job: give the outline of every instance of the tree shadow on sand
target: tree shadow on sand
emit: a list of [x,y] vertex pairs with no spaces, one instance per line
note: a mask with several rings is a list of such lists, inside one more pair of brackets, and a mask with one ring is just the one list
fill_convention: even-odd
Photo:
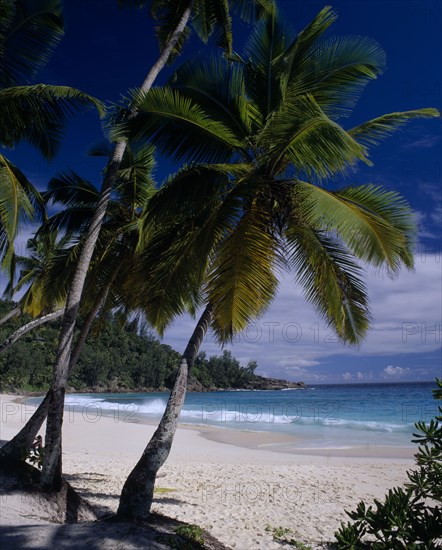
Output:
[[[229,549],[203,530],[204,544],[175,533],[177,528],[188,524],[157,514],[151,514],[146,522],[136,523],[122,520],[113,515],[99,518],[100,512],[99,507],[93,507],[83,498],[64,479],[61,493],[41,493],[38,485],[40,472],[27,464],[21,463],[13,467],[0,469],[0,549],[5,550],[85,550],[114,550],[119,547],[128,550],[164,550],[172,548],[180,548],[184,550],[227,550]],[[179,503],[178,499],[166,498],[175,504]]]

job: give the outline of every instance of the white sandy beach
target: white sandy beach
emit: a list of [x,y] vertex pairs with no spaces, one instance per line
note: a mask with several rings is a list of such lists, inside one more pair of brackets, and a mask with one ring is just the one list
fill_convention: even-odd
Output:
[[[169,459],[160,472],[156,486],[165,490],[156,494],[154,511],[203,527],[229,547],[242,550],[281,549],[281,544],[273,541],[265,526],[290,528],[294,533],[294,538],[314,546],[333,539],[333,533],[345,518],[344,509],[353,509],[361,498],[367,501],[382,497],[387,490],[407,480],[405,472],[412,464],[413,449],[367,448],[356,452],[327,450],[312,456],[313,451],[295,453],[273,452],[272,447],[280,438],[271,435],[202,428],[181,427],[178,431]],[[116,510],[123,482],[141,454],[153,431],[154,426],[122,421],[118,418],[97,416],[96,411],[86,410],[83,414],[71,412],[65,415],[64,430],[63,467],[68,481],[90,502]],[[34,409],[19,403],[16,396],[1,395],[1,440],[8,440],[17,432]],[[0,506],[0,523],[6,525],[38,523],[38,517],[23,516],[19,503],[15,508]]]

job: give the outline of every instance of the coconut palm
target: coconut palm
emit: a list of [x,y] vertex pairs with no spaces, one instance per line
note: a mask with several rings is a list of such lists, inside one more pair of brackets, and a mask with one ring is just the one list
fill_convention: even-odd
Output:
[[[53,158],[59,143],[66,118],[75,110],[84,106],[95,106],[102,114],[103,110],[100,103],[90,96],[70,87],[40,84],[28,85],[39,69],[47,62],[54,48],[63,36],[63,20],[60,0],[0,0],[0,119],[0,146],[10,148],[24,140],[32,144],[48,159]],[[21,222],[31,220],[36,213],[42,215],[43,209],[41,197],[22,172],[0,152],[0,256],[3,260],[3,268],[9,269],[11,278],[14,270],[13,253],[13,242]]]
[[43,324],[57,319],[63,315],[66,295],[66,276],[57,278],[51,277],[54,262],[64,251],[71,238],[68,234],[59,239],[57,232],[43,231],[36,234],[27,243],[28,256],[15,256],[15,265],[20,271],[19,279],[14,288],[6,288],[5,293],[13,295],[25,288],[25,292],[19,301],[18,308],[20,312],[27,313],[34,317],[31,321],[20,327],[4,341],[0,345],[0,354],[6,350],[25,334]]
[[[130,277],[138,238],[138,228],[137,221],[146,203],[154,192],[155,186],[152,175],[155,165],[152,146],[139,146],[135,148],[127,148],[118,174],[118,178],[94,254],[86,281],[80,312],[84,319],[70,358],[69,373],[74,369],[92,326],[99,313],[102,318],[111,311],[122,322],[126,322],[133,313],[125,298],[123,283]],[[99,197],[96,187],[73,172],[58,175],[49,182],[48,191],[43,195],[46,202],[64,206],[63,210],[51,216],[30,243],[33,254],[19,260],[24,268],[15,290],[19,290],[28,283],[29,287],[20,301],[21,307],[32,314],[40,316],[17,330],[0,345],[0,352],[11,345],[27,332],[44,323],[63,315],[68,287],[73,276],[81,243],[81,236],[95,210]],[[27,423],[15,437],[0,449],[0,455],[7,461],[19,460],[25,450],[29,448],[47,416],[49,404],[49,392]],[[105,156],[109,155],[109,147],[100,146],[93,149],[92,154]],[[54,313],[47,313],[52,308]]]
[[[49,313],[59,309],[63,309],[66,297],[66,285],[65,278],[60,277],[56,278],[52,276],[54,262],[57,262],[71,243],[72,235],[68,234],[60,236],[57,231],[40,230],[27,243],[27,256],[16,256],[16,265],[20,273],[18,281],[11,291],[12,295],[26,289],[19,301],[22,311],[35,317]],[[63,261],[63,268],[67,267],[66,262]]]
[[412,118],[439,116],[433,108],[384,115],[351,129],[343,126],[366,83],[381,74],[385,54],[375,41],[361,37],[322,39],[322,35],[337,17],[330,8],[324,8],[302,32],[292,39],[274,9],[256,28],[247,43],[244,55],[232,63],[216,58],[203,62],[186,64],[177,71],[169,85],[134,97],[140,116],[116,126],[114,139],[152,140],[160,152],[189,163],[150,201],[146,213],[146,228],[151,242],[144,255],[149,288],[143,295],[143,269],[139,268],[139,288],[130,282],[152,324],[162,331],[189,300],[206,306],[186,351],[161,423],[123,487],[118,513],[122,516],[143,519],[149,514],[156,473],[168,456],[185,393],[188,367],[192,365],[205,332],[210,326],[219,342],[226,342],[264,312],[277,292],[279,270],[289,270],[310,301],[342,341],[357,345],[369,327],[370,313],[360,262],[387,270],[393,276],[403,266],[411,269],[414,226],[411,208],[397,193],[371,185],[333,189],[330,180],[356,168],[359,162],[370,164],[368,148]]
[[[86,276],[93,252],[106,211],[111,191],[126,148],[127,140],[123,138],[115,140],[114,150],[105,170],[99,201],[83,242],[75,274],[69,290],[60,336],[57,357],[54,367],[53,383],[50,392],[50,411],[48,417],[46,433],[46,450],[42,473],[42,486],[49,490],[58,490],[61,486],[61,440],[64,400],[64,393],[68,375],[71,349],[77,315]],[[192,18],[194,30],[205,39],[216,31],[220,30],[223,43],[229,52],[231,48],[231,21],[229,13],[229,3],[225,0],[185,0],[177,2],[170,0],[154,0],[149,3],[154,13],[160,15],[159,33],[161,53],[157,61],[150,70],[140,88],[140,93],[147,94],[160,71],[177,52],[182,44],[188,22]],[[132,121],[137,117],[138,111],[136,106],[133,102],[129,108],[129,117]],[[146,5],[145,1],[139,0],[136,5]],[[131,0],[119,4],[135,4]],[[244,6],[245,1],[241,0],[238,5]]]

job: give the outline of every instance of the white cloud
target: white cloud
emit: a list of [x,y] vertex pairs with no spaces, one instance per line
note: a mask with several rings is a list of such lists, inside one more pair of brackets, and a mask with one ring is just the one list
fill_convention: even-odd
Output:
[[353,375],[349,372],[347,371],[342,374],[342,379],[345,381],[350,381],[353,377]]
[[401,368],[403,367],[389,365],[382,371],[381,376],[385,378],[400,378],[405,375],[410,373],[410,369],[408,368]]
[[418,228],[419,239],[440,239],[440,229],[438,231],[431,228],[431,225],[434,224],[438,227],[442,218],[442,209],[439,204],[431,211],[426,212],[418,211],[414,211],[416,223]]
[[431,148],[439,143],[440,139],[441,139],[439,135],[431,135],[427,134],[420,138],[421,139],[414,140],[403,145],[404,149],[417,148]]
[[[244,363],[251,359],[257,359],[260,373],[264,371],[271,376],[299,376],[310,367],[327,364],[327,359],[337,355],[373,357],[378,356],[432,352],[441,347],[441,319],[442,303],[441,296],[442,264],[440,255],[420,253],[415,260],[415,271],[403,271],[395,280],[372,272],[367,273],[367,284],[373,321],[365,341],[357,348],[346,346],[338,342],[331,329],[325,325],[311,305],[306,302],[300,290],[288,276],[281,279],[279,293],[269,309],[246,334],[240,335],[232,345],[226,346]],[[164,341],[183,352],[196,323],[188,316],[179,318],[167,332]],[[202,347],[209,354],[219,354],[220,347],[209,334]]]

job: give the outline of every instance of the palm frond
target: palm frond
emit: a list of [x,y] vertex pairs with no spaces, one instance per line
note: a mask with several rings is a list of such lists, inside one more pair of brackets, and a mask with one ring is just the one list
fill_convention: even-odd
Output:
[[347,37],[334,37],[304,53],[305,55],[294,63],[291,69],[288,88],[291,94],[302,95],[306,93],[310,93],[327,114],[334,119],[347,115],[352,111],[364,88],[368,82],[381,74],[385,65],[385,52],[375,40],[362,36],[351,36]]
[[48,158],[53,157],[59,144],[62,133],[63,126],[67,118],[80,108],[87,107],[95,107],[101,115],[104,114],[104,108],[101,102],[91,96],[73,88],[62,86],[52,86],[40,84],[31,86],[19,86],[0,90],[0,117],[3,122],[0,129],[0,143],[11,148],[21,140],[27,140],[35,146]]
[[0,60],[0,88],[14,86],[30,81],[41,67],[46,64],[55,48],[63,36],[64,32],[63,27],[62,6],[60,0],[21,0],[20,2],[2,1],[3,13],[0,37],[0,49],[2,53]]
[[43,314],[63,306],[66,299],[68,285],[73,275],[75,264],[68,261],[69,255],[69,248],[75,246],[75,242],[67,236],[60,237],[56,231],[50,231],[46,229],[39,230],[35,236],[27,241],[27,257],[17,257],[17,267],[20,271],[19,279],[13,290],[13,294],[26,289],[19,301],[23,310],[34,316]]
[[232,7],[232,11],[237,14],[238,14],[241,19],[247,23],[254,23],[263,17],[269,12],[274,9],[276,3],[272,0],[234,0]]
[[210,36],[214,34],[218,45],[229,54],[232,52],[232,22],[230,14],[229,4],[228,0],[195,0],[192,12],[192,24],[193,28],[197,34],[204,43],[208,42]]
[[98,202],[99,192],[91,183],[84,179],[73,171],[70,171],[59,174],[48,182],[48,190],[44,193],[44,197],[47,202],[63,206],[61,210],[50,217],[47,222],[47,226],[51,231],[62,230],[68,233],[81,234],[87,227]]
[[330,6],[325,6],[303,30],[299,32],[291,44],[279,56],[275,58],[274,63],[280,65],[279,70],[287,72],[289,80],[291,79],[293,68],[299,66],[300,62],[307,52],[315,45],[317,41],[325,32],[337,19],[337,15]]
[[396,273],[404,259],[410,254],[409,247],[409,236],[402,230],[410,224],[410,212],[405,206],[403,200],[398,194],[386,191],[381,188],[372,186],[361,186],[346,192],[330,192],[308,183],[298,182],[296,188],[305,204],[308,220],[313,226],[338,235],[355,256],[367,263],[377,267],[386,266],[391,273]]
[[112,140],[126,139],[143,140],[150,140],[159,152],[172,157],[178,161],[199,162],[224,162],[235,148],[240,148],[241,144],[231,130],[222,123],[214,119],[195,102],[175,90],[166,87],[151,89],[148,94],[134,94],[135,103],[140,112],[134,119],[117,123],[111,130]]
[[143,224],[145,231],[149,232],[149,228],[160,226],[164,223],[172,222],[183,215],[187,218],[193,218],[197,220],[207,212],[212,210],[221,203],[226,194],[232,187],[231,176],[239,177],[246,174],[249,169],[248,165],[215,164],[209,165],[199,164],[184,167],[166,181],[151,200],[144,210],[143,215]]
[[181,65],[170,79],[170,86],[178,90],[187,97],[198,103],[205,112],[210,112],[212,117],[226,125],[240,140],[247,137],[251,129],[250,120],[251,103],[247,96],[243,73],[243,67],[237,63],[229,63],[223,58],[212,56],[205,58],[193,58]]
[[199,294],[208,259],[202,250],[195,246],[195,238],[200,234],[200,228],[192,227],[192,223],[180,223],[164,225],[155,234],[150,236],[148,244],[135,263],[132,274],[127,281],[124,291],[130,305],[130,297],[134,295],[134,303],[143,310],[150,324],[161,334],[173,319],[188,309],[190,304],[197,306],[199,302]]
[[8,248],[12,252],[12,243],[18,231],[20,221],[29,221],[33,219],[35,212],[42,219],[44,210],[41,197],[38,192],[27,179],[24,174],[5,157],[0,154],[0,232],[4,238],[0,251],[0,255],[3,256]]
[[119,196],[117,200],[130,208],[133,214],[138,209],[146,205],[155,192],[155,182],[153,178],[153,174],[156,164],[154,155],[155,151],[154,147],[148,143],[129,144],[127,147],[118,171],[117,178],[117,183],[114,191]]
[[211,326],[218,340],[224,342],[231,340],[234,334],[244,330],[250,321],[263,313],[274,297],[279,282],[273,272],[273,267],[275,256],[275,243],[268,231],[268,215],[252,205],[240,220],[238,220],[234,230],[224,240],[217,251],[216,257],[208,275],[207,292],[207,301],[213,304],[213,318]]
[[246,43],[244,50],[244,56],[246,60],[244,71],[248,92],[254,103],[259,106],[259,110],[264,118],[274,109],[279,106],[281,99],[281,90],[279,76],[274,63],[286,50],[287,44],[290,40],[290,36],[279,17],[276,7],[265,14],[255,27]]
[[424,108],[415,110],[391,113],[376,118],[348,130],[348,133],[358,141],[365,145],[377,145],[381,140],[386,138],[405,125],[409,121],[416,118],[436,118],[440,117],[439,110],[432,108]]
[[355,165],[360,160],[369,164],[364,148],[345,132],[341,126],[327,117],[315,100],[313,96],[308,95],[300,97],[287,98],[283,107],[274,114],[258,137],[258,146],[269,152],[263,158],[264,162],[270,163],[274,171],[278,169],[284,157],[288,158],[298,173],[305,173],[311,178],[324,178],[345,170]]
[[378,186],[370,185],[365,186],[347,187],[340,190],[336,193],[339,197],[344,198],[364,209],[368,212],[384,220],[393,227],[402,233],[404,240],[403,246],[400,255],[400,259],[407,268],[413,268],[413,251],[417,234],[417,229],[413,212],[406,200],[398,193],[394,191],[389,191]]
[[[189,6],[189,0],[154,0],[151,4],[151,14],[158,23],[156,27],[156,34],[160,47],[160,51],[163,51],[180,21],[185,11]],[[173,62],[191,36],[191,30],[187,25],[169,57],[169,63]]]
[[317,231],[306,225],[294,224],[290,225],[286,233],[287,262],[296,274],[296,280],[301,286],[308,301],[312,303],[341,339],[352,344],[358,344],[365,335],[369,325],[370,317],[367,298],[366,288],[362,280],[362,270],[356,263],[352,254],[335,238],[321,231]]

